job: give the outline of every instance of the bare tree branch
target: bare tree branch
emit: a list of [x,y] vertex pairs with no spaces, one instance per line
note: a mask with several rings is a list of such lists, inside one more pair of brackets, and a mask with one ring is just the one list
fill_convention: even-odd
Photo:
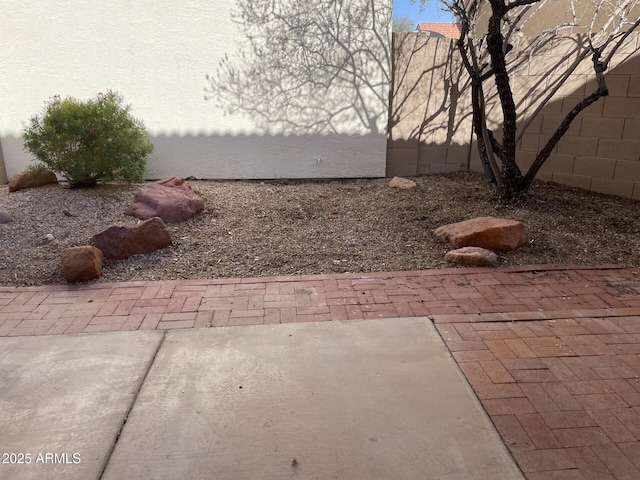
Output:
[[510,3],[505,6],[506,10],[513,10],[513,9],[518,7],[530,5],[540,2],[540,0],[517,0],[515,1]]
[[[498,192],[504,198],[511,198],[528,189],[535,176],[576,117],[586,108],[608,93],[604,74],[615,54],[630,36],[632,31],[640,28],[640,19],[629,20],[630,14],[640,7],[640,0],[588,0],[579,3],[580,13],[574,0],[570,0],[570,24],[564,14],[562,24],[545,30],[539,38],[524,46],[517,32],[548,5],[545,0],[489,0],[483,4],[476,1],[456,0],[445,0],[449,9],[461,18],[464,38],[458,42],[462,62],[472,79],[471,96],[475,131],[479,153],[489,181],[493,185],[497,181]],[[562,89],[590,56],[598,88],[576,105],[563,119],[558,128],[537,153],[533,164],[523,178],[516,161],[516,146],[527,129],[547,104],[557,98]],[[564,66],[549,64],[547,73],[541,72],[539,76],[548,83],[547,87],[524,100],[515,102],[510,78],[522,63],[523,54],[528,50],[532,59],[534,53],[549,46],[559,28],[566,25],[588,27],[584,40],[566,39],[575,42],[575,48],[565,51],[560,63]],[[479,98],[483,82],[493,79],[502,114],[499,120],[492,117],[492,121],[502,125],[501,139],[488,128],[484,94]],[[487,31],[480,31],[479,12],[483,5],[491,10],[483,14],[486,21],[488,15]],[[511,54],[514,36],[524,50]],[[500,167],[490,160],[490,152],[502,160]],[[519,130],[515,127],[525,112],[527,116]],[[489,54],[489,65],[477,60]],[[591,18],[579,18],[579,14]]]

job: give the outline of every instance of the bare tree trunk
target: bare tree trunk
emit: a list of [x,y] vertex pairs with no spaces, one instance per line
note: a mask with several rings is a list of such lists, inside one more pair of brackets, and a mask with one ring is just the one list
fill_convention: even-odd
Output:
[[486,114],[484,102],[484,93],[482,85],[483,79],[473,49],[473,45],[469,44],[472,60],[471,62],[467,55],[465,45],[469,26],[468,22],[463,22],[462,34],[457,42],[457,46],[463,61],[464,66],[471,79],[472,109],[473,130],[476,135],[478,150],[485,174],[490,184],[494,188],[498,186],[498,179],[497,175],[499,172],[491,147],[490,136],[486,126]]
[[521,191],[521,173],[516,163],[515,155],[516,149],[516,108],[511,88],[506,64],[505,53],[507,49],[503,49],[504,39],[501,33],[501,25],[507,10],[504,0],[491,0],[492,14],[489,20],[487,40],[487,49],[490,55],[495,82],[503,113],[503,128],[502,149],[500,157],[503,163],[501,173],[501,180],[498,192],[501,197],[511,199]]
[[498,180],[496,176],[498,169],[491,151],[488,151],[491,147],[488,133],[486,127],[486,120],[484,116],[483,96],[484,94],[481,81],[480,79],[474,79],[471,86],[472,90],[473,126],[477,141],[479,153],[485,174],[491,186],[498,187]]
[[[529,189],[536,175],[577,116],[586,108],[608,93],[604,75],[614,54],[636,29],[640,28],[640,18],[630,20],[640,5],[640,0],[597,0],[584,45],[577,44],[575,61],[568,67],[536,107],[531,118],[524,124],[523,131],[542,110],[581,63],[591,56],[597,82],[596,90],[577,104],[563,119],[560,125],[537,155],[524,177],[516,162],[517,126],[517,111],[510,82],[510,75],[507,66],[507,56],[512,48],[508,38],[544,7],[546,0],[489,0],[481,4],[481,0],[442,0],[460,20],[462,26],[460,38],[457,43],[464,65],[472,81],[471,92],[473,111],[473,127],[486,176],[501,198],[510,200]],[[492,131],[488,129],[482,83],[493,76],[502,112],[502,139],[495,138]],[[480,9],[488,3],[491,9],[487,32],[483,38],[477,30],[479,19],[484,18]],[[571,0],[569,4],[574,25],[585,24],[576,14],[576,0]],[[496,157],[500,159],[501,165],[496,164]],[[534,42],[529,47],[535,52]],[[595,25],[600,25],[598,31],[594,30]],[[552,28],[545,34],[553,34]],[[487,53],[490,60],[485,63]],[[555,67],[549,73],[556,73]]]

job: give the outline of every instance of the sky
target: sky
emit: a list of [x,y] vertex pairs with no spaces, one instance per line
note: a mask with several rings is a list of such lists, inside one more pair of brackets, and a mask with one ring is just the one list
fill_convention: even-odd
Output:
[[409,0],[393,0],[393,17],[410,17],[416,24],[421,21],[426,22],[454,22],[453,16],[450,13],[441,11],[440,3],[436,0],[429,0],[426,6],[422,7],[422,13],[421,10],[421,1],[417,0],[413,3]]

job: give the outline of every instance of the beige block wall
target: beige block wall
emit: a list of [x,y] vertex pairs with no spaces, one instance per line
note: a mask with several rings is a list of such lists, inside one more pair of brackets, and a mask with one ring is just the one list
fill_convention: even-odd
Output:
[[[574,33],[585,33],[589,31],[591,21],[594,16],[597,3],[589,0],[577,0],[574,4],[576,18],[574,19],[570,0],[553,0],[545,3],[544,8],[535,12],[524,24],[520,24],[519,30],[526,36],[536,36],[547,30],[566,24],[573,24],[577,19],[577,25],[574,26]],[[491,10],[488,0],[481,0],[481,13],[477,28],[477,32],[486,32]],[[611,7],[606,6],[600,6],[600,10],[594,21],[594,31],[600,30],[611,15]],[[640,14],[640,6],[636,5],[629,13],[627,17],[631,20],[638,18]]]
[[[640,83],[640,53],[638,49],[638,34],[624,47],[625,53],[619,56],[621,62],[606,74],[609,95],[586,109],[576,118],[567,134],[563,137],[542,169],[551,181],[598,192],[640,200],[640,91],[635,91],[635,85]],[[563,90],[565,97],[552,101],[547,111],[561,111],[560,115],[545,112],[541,116],[542,129],[540,135],[529,131],[519,146],[522,151],[529,150],[537,143],[542,148],[563,116],[587,95],[594,91],[596,84],[586,68],[583,74],[575,75],[571,82],[573,89]]]
[[[482,171],[476,145],[471,135],[471,117],[470,94],[465,72],[459,73],[454,81],[446,82],[446,74],[459,68],[459,58],[453,42],[423,37],[419,34],[394,35],[394,65],[391,104],[393,120],[390,126],[387,156],[387,175],[415,175],[463,169]],[[640,200],[640,33],[635,33],[624,45],[606,76],[610,96],[598,100],[579,115],[538,174],[536,178],[586,189]],[[576,45],[575,38],[553,38],[533,56],[528,55],[531,39],[521,38],[516,48],[519,52],[511,78],[521,128],[573,58],[572,45]],[[517,157],[520,168],[525,172],[567,113],[580,101],[595,89],[596,84],[589,69],[580,67],[528,127],[518,145]],[[501,114],[495,91],[489,84],[485,93],[491,127],[500,138]],[[434,89],[441,89],[437,94],[428,95]],[[433,61],[444,57],[448,62]]]
[[469,99],[467,93],[469,80],[462,66],[454,41],[432,38],[420,33],[393,33],[393,53],[389,128],[387,150],[387,175],[418,175],[453,171],[467,168],[470,154],[471,126]]

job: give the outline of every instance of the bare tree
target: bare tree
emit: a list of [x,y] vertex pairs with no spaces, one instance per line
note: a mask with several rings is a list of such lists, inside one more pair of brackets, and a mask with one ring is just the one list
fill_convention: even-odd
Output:
[[206,98],[214,100],[228,113],[240,113],[250,116],[256,125],[271,133],[283,132],[300,134],[319,133],[336,133],[347,125],[361,133],[377,133],[385,131],[387,120],[389,73],[391,62],[389,50],[391,10],[389,1],[363,0],[237,0],[231,15],[246,37],[245,45],[235,54],[225,55],[214,74],[207,76]]
[[[570,20],[548,30],[531,42],[528,47],[532,52],[548,41],[549,36],[558,35],[563,28],[581,26],[584,33],[570,37],[574,47],[572,63],[554,79],[532,112],[527,112],[527,120],[518,125],[521,118],[514,97],[510,66],[517,57],[512,53],[514,40],[521,28],[544,11],[547,0],[441,0],[458,17],[462,33],[457,45],[464,65],[471,79],[471,91],[473,111],[473,126],[480,156],[487,178],[501,198],[510,199],[528,190],[539,170],[576,117],[587,107],[608,94],[605,73],[610,67],[615,54],[640,24],[639,14],[640,0],[567,0]],[[578,68],[587,63],[591,64],[596,81],[596,88],[567,112],[557,129],[537,152],[535,159],[526,173],[522,173],[517,163],[516,152],[517,142],[546,104],[556,97],[558,92]],[[499,100],[502,117],[502,131],[496,134],[489,128],[485,90],[488,81],[493,81]],[[487,29],[480,30],[484,22]]]

